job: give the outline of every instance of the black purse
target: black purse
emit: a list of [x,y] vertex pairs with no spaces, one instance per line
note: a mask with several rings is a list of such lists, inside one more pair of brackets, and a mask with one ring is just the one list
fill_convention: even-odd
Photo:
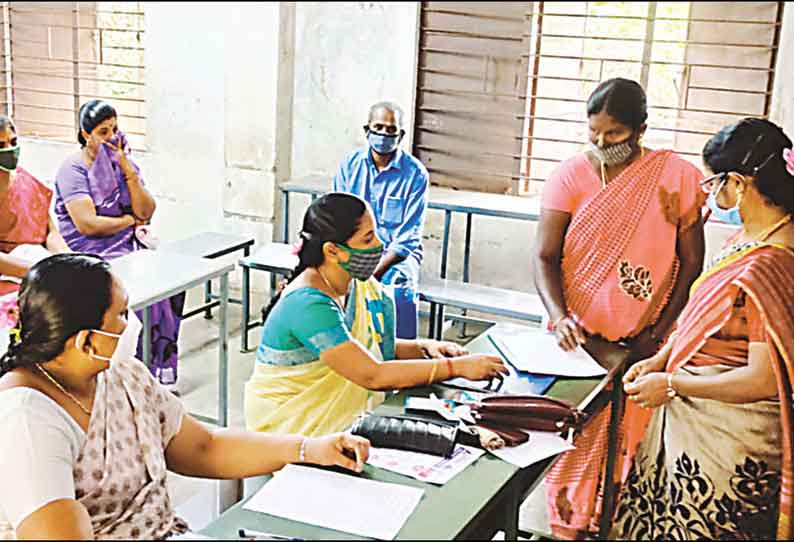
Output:
[[368,439],[373,447],[391,448],[442,456],[447,458],[452,455],[458,436],[458,426],[449,424],[439,423],[424,419],[404,416],[383,416],[372,414],[359,418],[352,424],[351,433]]

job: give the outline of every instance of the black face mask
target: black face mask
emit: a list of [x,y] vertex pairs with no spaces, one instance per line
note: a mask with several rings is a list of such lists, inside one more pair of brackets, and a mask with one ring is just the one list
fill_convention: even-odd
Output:
[[17,168],[20,151],[19,145],[16,146],[2,149],[0,149],[0,170],[7,172],[11,172]]

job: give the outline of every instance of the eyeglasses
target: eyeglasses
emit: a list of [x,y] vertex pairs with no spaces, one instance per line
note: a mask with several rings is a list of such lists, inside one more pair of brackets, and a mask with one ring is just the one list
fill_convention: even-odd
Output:
[[[728,176],[732,173],[741,177],[744,181],[747,176],[737,171],[726,171],[717,173],[702,180],[700,183],[701,190],[706,194],[715,193],[719,191],[727,180]],[[760,134],[756,139],[754,143],[744,157],[742,161],[737,169],[745,170],[746,165],[758,144],[764,139],[764,134]],[[777,153],[772,153],[764,159],[762,163],[752,168],[748,175],[752,177],[756,177],[759,171],[764,168],[769,161]]]

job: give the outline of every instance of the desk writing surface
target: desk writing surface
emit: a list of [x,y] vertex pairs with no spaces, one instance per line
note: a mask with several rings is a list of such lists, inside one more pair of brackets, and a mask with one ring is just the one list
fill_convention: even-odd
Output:
[[[540,209],[540,198],[532,198],[490,193],[459,190],[431,185],[429,192],[429,208],[484,215],[505,217],[531,221],[539,219]],[[326,176],[312,175],[285,183],[280,187],[282,191],[288,191],[297,193],[322,194],[332,189],[332,176]]]
[[[442,487],[436,486],[367,465],[361,476],[372,480],[402,484],[425,489],[424,497],[399,534],[397,539],[426,539],[435,540],[452,539],[465,527],[512,478],[519,469],[492,456],[486,455]],[[237,538],[237,529],[244,528],[310,539],[361,539],[357,536],[245,510],[242,503],[238,503],[200,533],[217,538]],[[407,393],[391,394],[385,403],[376,409],[377,413],[385,415],[402,413],[402,407]],[[430,389],[412,389],[410,395],[427,395]]]
[[130,297],[130,308],[139,309],[165,298],[169,297],[234,269],[234,264],[174,252],[150,250],[140,250],[125,255],[110,262],[113,271],[122,281]]
[[[398,539],[453,539],[520,473],[520,469],[487,454],[444,486],[436,486],[367,465],[361,476],[378,481],[405,484],[426,489],[424,498],[398,535]],[[358,539],[356,536],[249,511],[243,510],[243,503],[238,503],[203,530],[202,534],[218,538],[236,538],[238,528],[244,528],[311,539]],[[597,390],[603,389],[607,380],[626,358],[626,353],[597,341],[589,348],[591,353],[611,371],[607,377],[582,379],[559,378],[546,394],[566,400],[582,408],[589,403]],[[389,395],[385,403],[375,409],[379,415],[402,414],[406,396],[426,396],[434,389],[438,392],[439,388],[435,386],[412,389]],[[497,353],[485,332],[466,346],[471,352]],[[540,477],[542,469],[533,469],[534,465],[527,468]],[[498,324],[498,326],[512,326],[512,324]],[[521,325],[530,332],[534,329]]]
[[254,237],[245,235],[230,234],[218,232],[202,232],[190,237],[161,244],[158,250],[180,253],[208,258],[213,258],[217,256],[221,253],[226,253],[235,251],[252,246],[255,242]]

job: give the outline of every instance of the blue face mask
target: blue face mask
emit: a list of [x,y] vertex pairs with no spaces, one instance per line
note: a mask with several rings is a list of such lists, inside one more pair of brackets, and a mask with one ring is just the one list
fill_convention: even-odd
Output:
[[399,143],[399,134],[389,135],[380,134],[370,131],[367,133],[367,139],[370,147],[377,153],[381,155],[387,155],[396,151]]
[[739,210],[739,203],[738,199],[735,206],[728,209],[724,209],[719,206],[716,200],[716,197],[725,185],[724,180],[717,190],[712,191],[707,198],[707,207],[711,210],[714,217],[719,220],[728,224],[739,226],[743,225],[742,219]]

